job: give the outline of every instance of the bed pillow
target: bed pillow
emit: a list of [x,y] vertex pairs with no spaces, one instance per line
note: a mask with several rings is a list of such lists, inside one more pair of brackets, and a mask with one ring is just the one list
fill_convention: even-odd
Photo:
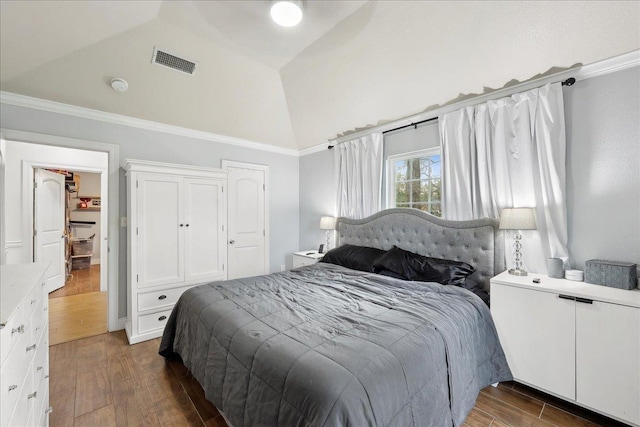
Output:
[[331,263],[359,271],[373,272],[373,265],[378,258],[386,252],[383,250],[374,248],[345,244],[329,251],[321,260],[321,262]]
[[466,277],[472,274],[476,270],[470,265],[463,262],[437,258],[427,257],[411,252],[402,249],[395,246],[375,261],[374,271],[388,270],[400,275],[408,280],[416,281],[435,282],[445,285],[460,285],[464,284]]

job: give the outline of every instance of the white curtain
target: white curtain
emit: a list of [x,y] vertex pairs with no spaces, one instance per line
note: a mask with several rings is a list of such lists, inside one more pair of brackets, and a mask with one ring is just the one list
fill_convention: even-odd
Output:
[[337,206],[338,216],[342,216],[356,219],[363,218],[378,212],[381,208],[381,186],[383,162],[382,152],[383,148],[383,137],[381,133],[375,133],[342,143],[334,146],[337,178]]
[[[568,262],[565,186],[566,178],[565,165],[566,147],[562,87],[557,83],[449,113],[439,119],[443,158],[443,214],[446,219],[463,220],[489,217],[498,218],[501,209],[508,207],[532,207],[536,209],[537,231],[523,231],[523,252],[525,268],[532,272],[545,273],[547,257],[558,257]],[[507,264],[513,265],[511,246],[513,240],[509,237],[506,248]]]

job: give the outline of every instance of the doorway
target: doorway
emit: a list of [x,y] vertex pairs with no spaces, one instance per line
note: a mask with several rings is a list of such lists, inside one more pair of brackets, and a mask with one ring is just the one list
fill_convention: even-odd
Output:
[[102,281],[101,266],[102,262],[101,245],[103,232],[102,193],[108,194],[108,188],[102,189],[102,175],[105,171],[90,172],[73,169],[49,168],[34,168],[33,219],[33,261],[45,261],[50,265],[47,275],[49,298],[49,338],[52,345],[97,335],[107,332],[107,308],[108,302],[107,285]]
[[[106,308],[98,311],[107,313],[107,327],[102,327],[103,331],[123,329],[125,318],[119,318],[118,291],[118,252],[119,222],[115,220],[119,215],[119,149],[117,145],[6,129],[0,129],[3,137],[5,166],[3,172],[6,192],[3,192],[5,209],[3,210],[6,226],[5,253],[4,262],[9,264],[33,261],[34,247],[34,169],[40,168],[51,169],[62,169],[99,174],[101,186],[101,233],[100,242],[94,237],[94,248],[100,248],[100,280],[101,292],[107,292]],[[107,216],[114,221],[107,222]]]
[[[65,280],[59,284],[51,283],[49,287],[50,325],[50,341],[52,345],[73,340],[89,337],[107,332],[107,304],[108,298],[106,283],[102,283],[101,276],[102,197],[101,174],[74,170],[49,170],[35,169],[37,187],[34,194],[35,220],[34,228],[37,241],[41,233],[39,223],[50,224],[50,229],[56,229],[55,218],[61,214],[62,220],[64,248],[60,254],[52,251],[59,259],[51,260],[52,264],[62,262]],[[62,209],[56,208],[57,204],[49,201],[58,195],[40,184],[43,175],[49,176],[49,181],[53,181],[52,173],[56,173],[60,180],[64,177]],[[42,244],[34,243],[35,260]],[[43,197],[45,193],[44,207],[39,202]]]

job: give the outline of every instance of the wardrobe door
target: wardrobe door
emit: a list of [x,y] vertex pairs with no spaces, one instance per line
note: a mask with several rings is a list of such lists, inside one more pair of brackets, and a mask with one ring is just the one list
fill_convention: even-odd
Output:
[[226,279],[226,273],[224,264],[226,259],[226,209],[223,189],[224,179],[207,179],[185,178],[184,183],[185,195],[184,199],[185,219],[185,250],[184,254],[185,264],[185,281],[200,280],[212,281]]
[[182,207],[182,177],[156,174],[139,174],[137,182],[137,245],[138,249],[137,262],[137,287],[142,288],[180,282],[184,281],[183,234],[184,227]]

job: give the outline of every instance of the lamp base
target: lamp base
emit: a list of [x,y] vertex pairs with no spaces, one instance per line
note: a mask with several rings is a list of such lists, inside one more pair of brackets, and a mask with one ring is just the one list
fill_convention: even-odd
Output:
[[510,274],[518,276],[527,276],[528,274],[528,273],[526,270],[518,269],[513,268],[515,269],[509,269],[508,272]]

